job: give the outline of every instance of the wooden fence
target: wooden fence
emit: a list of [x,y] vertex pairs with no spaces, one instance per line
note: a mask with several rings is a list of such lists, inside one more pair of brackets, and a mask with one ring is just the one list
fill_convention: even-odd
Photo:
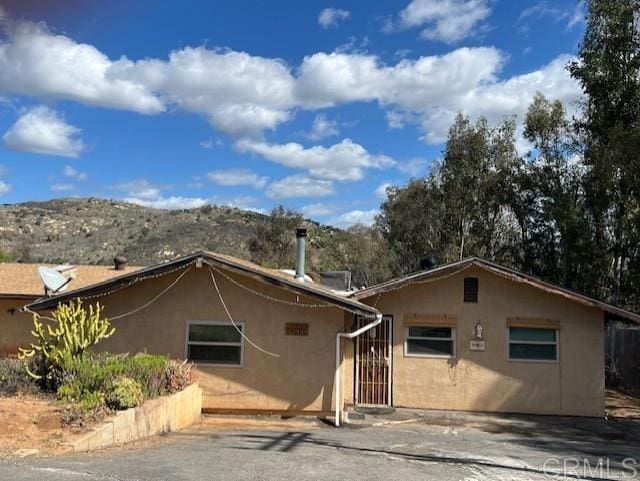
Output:
[[606,360],[606,383],[607,387],[618,388],[635,391],[640,391],[640,327],[631,327],[622,323],[612,322],[606,328],[605,350]]

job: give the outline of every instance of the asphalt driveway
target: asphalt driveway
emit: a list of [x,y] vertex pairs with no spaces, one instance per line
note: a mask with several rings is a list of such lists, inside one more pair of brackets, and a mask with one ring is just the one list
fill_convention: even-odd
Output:
[[585,479],[594,480],[640,479],[640,428],[635,420],[626,422],[517,416],[488,416],[433,412],[429,416],[376,426],[337,429],[327,426],[295,424],[256,429],[224,428],[206,424],[189,430],[160,437],[143,446],[109,450],[99,453],[46,458],[33,457],[0,461],[0,479],[18,481],[71,480],[169,480],[174,481],[237,480],[356,480],[432,480],[436,481]]

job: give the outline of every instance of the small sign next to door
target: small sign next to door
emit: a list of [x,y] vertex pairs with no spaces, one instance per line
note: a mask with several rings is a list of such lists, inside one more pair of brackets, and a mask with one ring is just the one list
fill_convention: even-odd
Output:
[[294,336],[308,336],[309,327],[308,323],[285,323],[285,335]]

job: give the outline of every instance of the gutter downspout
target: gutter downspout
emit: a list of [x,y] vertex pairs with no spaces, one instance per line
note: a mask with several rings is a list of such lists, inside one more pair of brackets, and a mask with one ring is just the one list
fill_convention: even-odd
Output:
[[382,314],[375,314],[375,320],[372,322],[351,333],[345,333],[341,332],[336,335],[336,359],[335,384],[335,427],[340,427],[341,415],[341,407],[342,401],[340,395],[340,390],[341,378],[340,374],[341,364],[341,338],[352,339],[377,326],[382,323]]

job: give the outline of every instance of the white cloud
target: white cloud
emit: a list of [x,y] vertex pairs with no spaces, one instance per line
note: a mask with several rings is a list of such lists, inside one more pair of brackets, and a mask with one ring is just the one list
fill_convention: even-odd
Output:
[[31,108],[21,115],[3,136],[5,146],[14,150],[49,155],[77,158],[85,148],[83,142],[77,138],[81,130],[66,123],[64,119],[54,111],[44,106],[39,106]]
[[266,194],[268,198],[275,199],[299,198],[308,197],[321,197],[333,195],[335,194],[334,186],[332,181],[316,179],[300,175],[293,175],[277,181],[272,182],[267,188]]
[[571,30],[577,25],[585,22],[585,15],[584,6],[582,2],[577,3],[574,8],[562,8],[554,4],[551,4],[547,1],[540,1],[522,10],[517,20],[520,33],[527,34],[532,28],[532,24],[543,19],[548,19],[555,22],[566,22],[566,30]]
[[416,157],[411,159],[398,163],[397,168],[401,171],[408,174],[413,177],[422,176],[427,176],[427,166],[429,165],[429,161],[427,159],[420,157]]
[[223,142],[219,139],[213,139],[209,138],[209,139],[204,140],[199,143],[200,146],[205,149],[212,149],[217,146],[222,146]]
[[406,115],[401,112],[391,110],[386,112],[386,116],[387,124],[390,129],[404,129],[406,122]]
[[50,189],[55,192],[64,192],[72,190],[75,188],[73,184],[65,183],[57,183],[50,186]]
[[331,8],[326,8],[321,11],[318,16],[318,22],[320,26],[326,29],[337,26],[339,22],[346,20],[350,17],[350,12],[346,10],[334,8],[330,7]]
[[260,208],[255,207],[256,199],[251,196],[238,196],[230,198],[216,196],[210,199],[210,203],[224,206],[233,207],[254,212],[265,213],[265,210]]
[[315,118],[312,127],[311,131],[304,135],[311,140],[317,141],[325,138],[339,135],[339,130],[336,121],[328,119],[324,114],[318,114]]
[[64,167],[63,171],[63,175],[68,178],[80,181],[83,181],[87,179],[87,175],[85,172],[81,172],[69,165],[68,165]]
[[424,132],[423,139],[429,143],[440,143],[446,139],[448,129],[458,112],[463,111],[475,119],[481,115],[487,116],[493,122],[502,120],[505,115],[517,115],[521,121],[535,93],[539,91],[551,98],[560,99],[568,108],[581,94],[580,87],[565,68],[571,57],[564,54],[537,70],[498,81],[500,71],[505,61],[504,53],[494,48],[480,47],[476,48],[460,48],[440,56],[421,57],[415,60],[404,59],[393,66],[384,66],[376,56],[357,54],[319,53],[305,58],[300,68],[296,96],[309,107],[328,107],[344,103],[364,101],[378,101],[382,106],[394,111],[390,119],[396,122],[400,116],[404,122],[418,122]]
[[210,202],[206,199],[198,197],[170,196],[163,196],[162,193],[163,188],[151,183],[145,179],[139,179],[121,183],[114,186],[117,190],[124,191],[126,194],[124,201],[143,206],[166,210],[188,209],[200,207]]
[[413,0],[408,6],[399,13],[398,20],[387,25],[386,30],[417,28],[415,27],[425,27],[420,35],[425,39],[441,41],[447,43],[456,43],[472,35],[480,24],[489,17],[491,11],[488,0]]
[[130,197],[124,199],[126,202],[159,209],[168,210],[189,209],[201,207],[209,202],[204,198],[175,196],[165,197],[160,196],[153,199]]
[[[144,113],[158,113],[174,107],[201,115],[216,129],[237,139],[250,138],[253,143],[262,143],[264,131],[275,128],[291,119],[297,109],[312,110],[357,102],[376,102],[387,112],[388,126],[395,128],[407,124],[419,124],[426,142],[438,143],[446,138],[447,129],[458,111],[464,111],[474,118],[484,114],[493,121],[501,119],[504,114],[523,116],[536,90],[568,105],[580,95],[580,88],[563,67],[569,57],[563,55],[533,72],[500,79],[501,70],[507,59],[504,53],[493,47],[459,48],[445,54],[403,59],[394,64],[385,64],[377,56],[359,52],[320,52],[306,56],[299,65],[290,66],[281,60],[221,48],[187,47],[171,52],[168,57],[131,60],[125,57],[113,61],[92,46],[78,43],[68,37],[53,34],[40,24],[22,23],[7,33],[5,42],[0,42],[0,94],[21,94],[70,99],[90,105],[126,109]],[[404,9],[395,22],[396,28],[423,27],[429,35],[451,40],[458,35],[466,35],[478,27],[487,13],[489,0],[415,0]],[[319,130],[310,134],[316,136],[333,134],[332,125],[322,123],[319,115]],[[572,12],[567,24],[579,21],[579,13]],[[202,145],[206,148],[214,145],[206,140]]]
[[131,110],[142,113],[157,113],[165,110],[162,102],[145,85],[123,78],[122,71],[130,68],[131,62],[124,57],[114,62],[94,47],[90,45],[78,43],[66,36],[52,34],[42,23],[20,22],[14,24],[7,32],[7,39],[0,43],[0,91],[37,96],[69,99],[90,105]]
[[236,51],[201,47],[188,47],[170,53],[168,61],[153,59],[142,60],[130,65],[120,73],[128,79],[148,87],[151,91],[163,93],[163,98],[187,111],[204,114],[215,128],[224,133],[234,136],[256,136],[266,129],[272,129],[290,118],[289,109],[293,107],[292,93],[294,80],[284,62],[277,59],[259,57]]
[[386,201],[387,197],[387,189],[393,185],[390,183],[382,183],[374,192],[374,193],[377,199],[381,201]]
[[160,198],[161,191],[160,187],[154,185],[145,179],[136,180],[120,183],[115,186],[116,189],[126,192],[129,197],[144,200],[152,200]]
[[304,58],[299,70],[299,75],[296,87],[296,96],[301,104],[310,107],[329,107],[348,102],[376,100],[384,106],[396,106],[406,110],[426,110],[457,96],[463,95],[480,85],[495,82],[506,57],[498,50],[491,47],[460,48],[443,55],[427,56],[413,60],[405,59],[392,66],[383,65],[375,55],[336,53],[318,53]]
[[327,179],[341,181],[354,181],[363,178],[365,169],[370,168],[382,169],[394,165],[395,161],[386,155],[372,155],[365,148],[349,139],[344,140],[330,147],[316,146],[305,148],[300,143],[272,144],[247,140],[242,140],[237,143],[237,148],[242,152],[248,152],[260,155],[272,161],[289,167],[307,170],[311,176],[322,179]]
[[469,92],[462,98],[457,99],[450,106],[434,111],[432,115],[428,114],[423,117],[423,127],[427,134],[427,140],[435,142],[445,139],[447,131],[458,111],[465,111],[473,117],[484,115],[492,122],[496,122],[508,115],[517,115],[520,119],[524,119],[528,106],[538,91],[549,98],[561,100],[571,114],[575,107],[573,103],[581,94],[580,87],[570,75],[566,68],[567,63],[574,58],[567,55],[558,57],[547,65],[538,70],[525,74],[514,76],[506,80],[479,86]]
[[316,203],[312,204],[306,205],[300,209],[305,217],[310,218],[328,215],[332,213],[334,209],[331,205],[324,203]]
[[584,9],[584,4],[581,2],[576,5],[574,12],[567,16],[567,29],[570,30],[576,26],[582,24],[586,22],[586,15]]
[[9,184],[1,180],[0,181],[0,196],[4,195],[8,193],[12,190],[12,186]]
[[379,213],[379,209],[373,209],[371,210],[353,210],[345,213],[334,219],[329,221],[328,223],[337,227],[346,228],[357,224],[361,225],[370,226],[374,224],[375,218]]
[[239,169],[232,169],[211,171],[207,174],[207,178],[212,182],[218,185],[229,186],[249,186],[258,189],[264,188],[270,178],[264,176],[260,176],[256,173],[248,169],[237,168]]

